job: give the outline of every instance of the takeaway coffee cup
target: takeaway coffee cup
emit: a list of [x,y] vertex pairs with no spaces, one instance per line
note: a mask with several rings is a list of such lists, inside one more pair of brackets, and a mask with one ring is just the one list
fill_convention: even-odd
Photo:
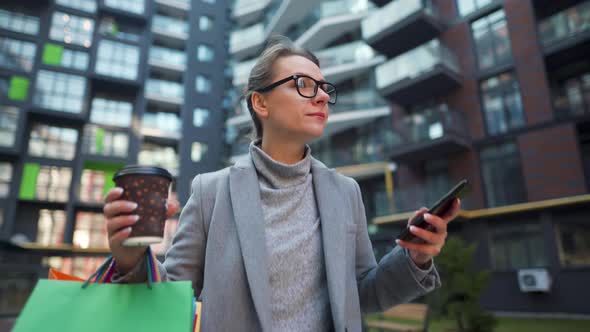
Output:
[[117,186],[124,189],[121,199],[131,201],[137,203],[139,207],[133,212],[140,217],[132,227],[131,233],[127,239],[123,241],[123,246],[144,246],[162,242],[166,217],[166,201],[168,197],[169,190],[172,179],[172,175],[164,168],[152,166],[131,165],[122,168],[114,175],[113,180]]

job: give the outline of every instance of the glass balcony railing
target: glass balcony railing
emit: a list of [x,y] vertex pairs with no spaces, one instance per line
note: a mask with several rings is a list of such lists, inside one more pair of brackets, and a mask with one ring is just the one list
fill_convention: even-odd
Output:
[[238,0],[231,6],[233,17],[237,17],[251,13],[256,11],[260,11],[267,7],[271,0]]
[[455,57],[439,40],[435,39],[410,51],[400,55],[378,66],[375,71],[377,87],[381,89],[385,88],[403,80],[413,79],[433,70],[438,66],[444,66],[458,74],[459,68]]
[[288,33],[288,37],[292,40],[296,40],[306,31],[320,20],[331,17],[367,12],[371,3],[366,0],[331,0],[322,2],[307,16],[302,21],[298,22],[297,27]]
[[248,79],[250,72],[258,59],[256,58],[254,59],[238,63],[235,64],[233,68],[233,82],[234,86],[241,86],[247,84]]
[[368,109],[373,109],[379,107],[384,107],[388,105],[378,92],[374,90],[355,90],[357,91],[339,94],[338,96],[336,105],[330,106],[330,113],[338,113]]
[[172,97],[173,98],[183,99],[184,95],[184,88],[182,84],[175,82],[156,79],[148,79],[145,86],[147,96],[154,95],[163,97],[168,98]]
[[171,34],[180,37],[184,39],[188,38],[189,29],[188,22],[178,19],[160,15],[154,15],[152,22],[153,22],[152,29],[157,31],[161,31],[167,34]]
[[354,42],[337,46],[322,50],[315,53],[316,57],[319,59],[321,67],[324,70],[328,68],[346,64],[364,62],[372,59],[378,55],[372,48],[362,41],[356,41]]
[[577,36],[582,33],[586,33],[590,31],[590,1],[586,1],[584,2],[558,13],[542,21],[538,27],[541,41],[543,46],[547,47],[565,39]]
[[186,53],[181,51],[176,50],[157,46],[151,46],[149,54],[149,60],[157,63],[161,63],[171,65],[177,67],[186,67]]
[[242,50],[254,45],[262,44],[265,39],[265,26],[262,22],[249,27],[231,32],[229,42],[230,53],[234,53]]
[[466,136],[468,132],[466,121],[463,115],[457,111],[449,110],[445,104],[440,106],[422,111],[418,113],[408,115],[400,121],[394,122],[394,129],[401,139],[395,143],[394,146],[402,145],[405,146],[436,140],[450,134],[455,134],[459,136]]
[[438,14],[436,9],[432,4],[430,0],[396,0],[373,12],[362,22],[362,31],[363,39],[367,40],[375,37],[383,31],[396,24],[413,14],[421,11],[435,17]]

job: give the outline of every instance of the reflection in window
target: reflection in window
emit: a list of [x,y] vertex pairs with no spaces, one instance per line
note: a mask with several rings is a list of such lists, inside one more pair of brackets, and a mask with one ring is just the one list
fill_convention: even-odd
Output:
[[207,45],[202,44],[198,46],[197,51],[197,57],[199,61],[204,62],[212,62],[215,56],[214,50],[211,47]]
[[17,107],[5,105],[0,105],[0,146],[6,147],[10,147],[14,146],[16,137],[16,133],[18,126],[18,121],[19,111]]
[[106,6],[120,10],[129,12],[141,15],[145,10],[145,0],[105,0],[105,6]]
[[78,212],[76,216],[76,221],[73,239],[73,246],[85,249],[92,248],[108,248],[108,237],[104,220],[104,215],[99,213]]
[[208,147],[206,144],[198,142],[193,142],[191,152],[191,158],[193,162],[200,162],[203,158],[207,152]]
[[36,51],[36,46],[33,42],[22,41],[10,38],[0,37],[0,66],[6,68],[15,70],[30,71],[32,68]]
[[6,162],[0,162],[0,198],[4,198],[8,196],[10,192],[10,186],[12,175],[12,166],[10,163]]
[[41,209],[39,212],[39,217],[37,225],[37,232],[36,243],[46,246],[53,246],[62,244],[63,242],[66,218],[66,213],[62,210],[53,210]]
[[155,79],[151,78],[147,80],[145,88],[147,94],[153,94],[166,97],[184,98],[184,86],[177,82]]
[[133,108],[131,102],[107,99],[99,97],[97,97],[92,100],[90,122],[98,124],[108,125],[120,127],[130,127]]
[[197,75],[195,81],[195,83],[196,91],[200,93],[208,93],[212,91],[212,84],[211,80],[207,77],[203,75]]
[[508,143],[500,145],[487,147],[480,152],[480,157],[482,166],[482,173],[485,189],[485,194],[488,207],[494,207],[519,203],[526,201],[526,194],[523,176],[520,161],[519,153],[516,145],[512,143]]
[[0,9],[0,28],[31,35],[37,35],[39,31],[39,18],[21,13],[8,11],[9,10]]
[[457,0],[457,4],[459,13],[461,16],[465,16],[492,3],[495,0]]
[[178,173],[179,162],[179,158],[177,153],[173,147],[165,146],[161,146],[149,143],[144,143],[141,147],[140,151],[138,155],[138,163],[144,165],[159,166],[164,168],[168,170],[172,175],[176,176]]
[[472,31],[478,58],[479,68],[483,70],[506,63],[512,58],[510,42],[508,30],[505,15],[502,9],[471,23]]
[[142,131],[145,135],[158,136],[173,137],[180,138],[181,124],[179,116],[175,114],[166,112],[148,112],[150,111],[144,113],[142,121]]
[[203,127],[207,126],[210,114],[210,110],[203,108],[196,108],[194,109],[193,118],[193,123],[195,127]]
[[54,12],[52,19],[52,24],[50,30],[50,38],[54,40],[63,42],[67,44],[71,44],[80,45],[86,47],[90,47],[92,42],[92,36],[94,28],[94,21],[88,18],[76,16],[61,12]]
[[102,39],[99,45],[97,55],[97,60],[95,68],[95,73],[121,78],[133,80],[137,78],[139,59],[139,51],[138,47],[122,43]]
[[586,266],[590,265],[590,230],[585,221],[578,221],[574,222],[564,222],[557,225],[557,236],[560,259],[562,266]]
[[128,156],[129,137],[127,133],[109,130],[92,125],[87,125],[84,130],[84,134],[82,150],[84,154],[124,158]]
[[92,13],[96,12],[97,7],[96,0],[56,0],[56,4],[60,5],[77,9],[83,11],[87,12]]
[[494,135],[504,133],[512,129],[518,128],[523,126],[525,122],[523,109],[518,81],[515,78],[514,74],[509,72],[487,79],[481,83],[482,104],[485,115],[488,132],[489,135]]
[[80,113],[83,109],[85,89],[86,89],[86,79],[80,76],[54,72],[43,70],[39,70],[37,77],[36,89],[34,97],[34,103],[39,106],[49,109],[72,113]]
[[203,15],[199,17],[199,30],[204,32],[207,31],[211,30],[213,27],[213,20],[211,17]]
[[516,225],[503,225],[492,230],[491,248],[491,252],[495,269],[502,270],[506,270],[539,267],[545,267],[548,263],[546,256],[542,230],[539,224],[524,224],[520,222]]
[[61,62],[61,66],[65,67],[84,71],[88,68],[89,58],[88,53],[80,51],[76,51],[67,49],[64,49],[62,55]]
[[43,124],[34,124],[31,130],[29,142],[29,148],[28,152],[30,156],[53,158],[71,160],[75,157],[75,150],[78,134],[77,130],[70,128],[56,127]]

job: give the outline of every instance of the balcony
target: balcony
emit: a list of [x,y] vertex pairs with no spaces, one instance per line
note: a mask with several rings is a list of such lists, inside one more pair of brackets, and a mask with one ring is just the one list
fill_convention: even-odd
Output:
[[191,3],[190,0],[155,0],[155,3],[161,8],[165,8],[165,10],[169,10],[173,12],[184,13],[190,11],[191,7]]
[[175,82],[156,79],[148,79],[145,86],[145,95],[149,102],[166,107],[177,107],[183,104],[184,98],[184,87],[181,83]]
[[459,85],[461,79],[457,62],[453,54],[437,40],[432,40],[424,45],[398,56],[379,66],[375,69],[377,87],[383,96],[395,103],[405,106],[423,100],[425,95],[431,97],[447,93]]
[[372,13],[363,20],[362,25],[362,31],[363,39],[377,51],[390,57],[393,57],[424,43],[438,35],[444,27],[436,9],[432,4],[430,0],[395,0]]
[[330,115],[323,136],[331,136],[348,129],[362,126],[380,117],[386,116],[390,114],[390,108],[385,100],[375,91],[371,90],[359,90],[339,95],[336,105],[330,106]]
[[372,48],[361,41],[357,41],[351,43],[337,46],[316,52],[315,54],[319,60],[322,71],[327,80],[335,84],[357,76],[371,68],[385,61],[385,57],[376,54]]
[[185,71],[186,67],[186,55],[184,52],[176,50],[163,47],[155,46],[151,46],[149,50],[149,57],[148,59],[149,65],[160,71],[167,73],[176,74],[176,75],[181,74]]
[[304,20],[297,24],[298,28],[292,32],[289,36],[299,46],[309,50],[318,50],[323,48],[329,43],[337,38],[353,31],[358,28],[362,19],[366,16],[370,3],[366,0],[333,0],[321,2]]
[[153,16],[152,23],[152,31],[156,36],[157,38],[169,41],[178,45],[183,45],[188,38],[189,34],[189,27],[187,22],[183,20],[166,16],[158,15],[157,14]]
[[257,53],[261,48],[266,39],[266,31],[263,23],[259,23],[249,27],[231,32],[229,39],[229,52],[237,59],[241,59]]
[[390,156],[395,162],[416,163],[439,158],[446,158],[451,154],[467,150],[470,145],[470,137],[464,115],[456,111],[450,110],[444,105],[426,110],[418,113],[408,115],[399,121],[394,121],[394,130],[399,138],[393,145]]
[[539,37],[550,67],[568,63],[580,59],[587,59],[590,55],[590,1],[586,1],[553,15],[540,22],[538,26],[539,33]]
[[256,58],[254,59],[238,63],[235,64],[233,70],[233,78],[232,82],[235,88],[240,90],[247,84],[250,72],[253,67],[258,59]]
[[234,127],[237,129],[243,128],[249,125],[251,118],[247,106],[246,100],[242,99],[239,104],[234,107],[234,113],[229,115],[229,117],[226,122],[226,126],[230,127]]
[[232,19],[236,21],[240,26],[246,25],[260,19],[264,15],[264,10],[271,4],[272,0],[236,0],[232,8]]

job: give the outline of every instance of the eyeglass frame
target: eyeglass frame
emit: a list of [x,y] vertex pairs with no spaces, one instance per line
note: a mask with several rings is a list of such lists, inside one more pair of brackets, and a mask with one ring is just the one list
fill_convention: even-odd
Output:
[[[337,89],[335,85],[329,82],[325,81],[321,81],[317,80],[312,77],[305,75],[294,74],[273,83],[265,87],[255,90],[257,92],[263,93],[271,90],[279,86],[292,80],[296,82],[295,86],[298,93],[302,97],[311,99],[317,96],[317,93],[321,84],[328,84],[334,88],[334,102],[330,102],[330,99],[328,99],[328,104],[332,105],[336,104],[337,98]],[[314,95],[309,97],[305,96],[301,93],[297,84],[297,80],[303,77],[308,78],[315,82]],[[330,96],[326,91],[322,89],[324,92]]]

